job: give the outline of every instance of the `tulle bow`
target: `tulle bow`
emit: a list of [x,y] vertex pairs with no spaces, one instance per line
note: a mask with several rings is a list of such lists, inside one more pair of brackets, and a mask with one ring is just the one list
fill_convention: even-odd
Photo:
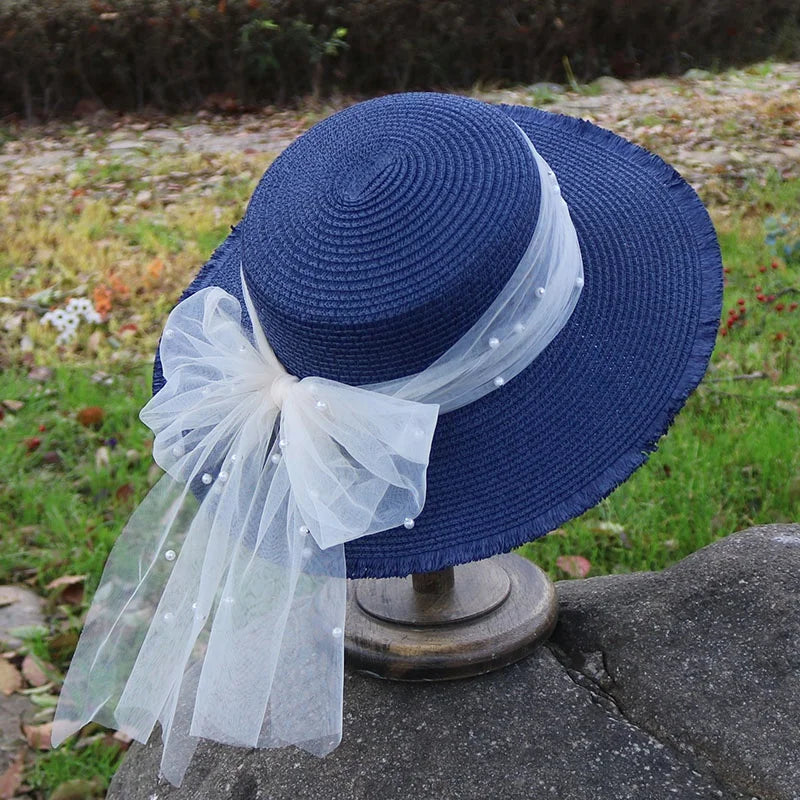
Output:
[[155,432],[154,459],[167,472],[134,513],[109,558],[62,692],[52,739],[57,744],[92,718],[146,742],[157,720],[162,724],[165,745],[161,774],[179,785],[199,736],[239,746],[297,745],[322,756],[341,741],[343,638],[346,592],[344,542],[401,525],[411,526],[424,505],[426,470],[439,407],[434,404],[414,402],[320,378],[291,377],[277,360],[259,326],[243,280],[245,298],[253,325],[253,342],[243,331],[240,302],[219,287],[203,289],[180,303],[170,315],[159,350],[167,383],[142,410],[141,419]]

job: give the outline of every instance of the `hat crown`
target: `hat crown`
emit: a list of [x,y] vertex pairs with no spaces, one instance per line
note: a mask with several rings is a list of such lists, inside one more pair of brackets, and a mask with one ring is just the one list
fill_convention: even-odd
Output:
[[524,136],[503,111],[466,98],[426,93],[389,96],[357,104],[315,125],[282,153],[263,176],[250,201],[242,229],[242,263],[261,324],[278,358],[291,373],[301,376],[315,375],[358,385],[410,375],[424,369],[465,333],[493,301],[516,267],[531,238],[538,214],[540,191],[537,169]]

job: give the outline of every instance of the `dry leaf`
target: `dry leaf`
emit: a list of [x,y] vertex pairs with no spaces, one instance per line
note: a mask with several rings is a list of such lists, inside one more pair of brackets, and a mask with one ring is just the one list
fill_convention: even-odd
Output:
[[156,257],[148,264],[146,269],[147,275],[150,280],[154,282],[158,281],[161,277],[164,269],[164,264],[162,260]]
[[51,749],[51,739],[53,722],[49,722],[41,725],[23,725],[23,731],[29,746],[34,749],[41,750],[47,750]]
[[585,557],[577,555],[567,555],[563,556],[559,556],[556,561],[556,565],[564,572],[572,577],[579,578],[585,578],[591,570],[591,563]]
[[55,579],[49,583],[45,588],[51,591],[57,590],[56,595],[59,601],[71,605],[80,605],[83,600],[85,575],[66,575]]
[[91,406],[81,409],[76,415],[78,422],[85,427],[91,427],[98,428],[102,423],[105,416],[105,412],[101,407],[95,406]]
[[598,521],[591,525],[590,530],[599,533],[608,533],[619,534],[624,532],[624,527],[620,524],[607,521]]
[[110,452],[107,446],[100,446],[95,453],[95,464],[97,469],[102,469],[108,467],[110,463]]
[[31,687],[39,687],[45,685],[48,681],[47,677],[44,671],[37,661],[30,655],[26,655],[23,661],[21,670],[24,678]]
[[9,766],[0,776],[0,800],[11,800],[16,794],[17,789],[21,786],[24,764],[24,751],[20,751]]
[[122,485],[116,490],[115,495],[116,500],[121,503],[125,503],[131,500],[135,493],[135,489],[132,483],[127,483]]
[[97,287],[96,287],[93,293],[93,298],[95,310],[100,314],[103,315],[110,313],[112,306],[112,291],[107,287],[102,285]]
[[87,347],[90,352],[95,354],[98,353],[103,341],[103,334],[101,330],[96,330],[87,338]]
[[2,405],[10,411],[17,412],[24,407],[24,402],[18,400],[10,399],[6,399],[2,401]]
[[0,658],[0,690],[4,695],[9,696],[23,687],[23,683],[22,676],[15,666],[4,659]]

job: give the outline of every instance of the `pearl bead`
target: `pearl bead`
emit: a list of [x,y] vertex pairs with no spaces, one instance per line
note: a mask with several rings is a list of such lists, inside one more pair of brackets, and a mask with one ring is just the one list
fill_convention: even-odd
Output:
[[317,400],[315,404],[316,408],[319,410],[323,410],[327,409],[327,404],[325,401],[321,400]]
[[277,465],[280,461],[280,456],[278,453],[274,453],[270,458],[270,460],[273,464]]
[[185,453],[185,449],[182,444],[177,444],[172,448],[172,452],[175,457],[178,458],[182,457]]
[[288,445],[288,441],[285,439],[280,439],[278,444],[279,444],[280,449],[285,449]]
[[175,334],[173,329],[166,329],[164,332],[164,336],[167,337],[171,337]]
[[172,622],[174,618],[174,616],[173,612],[165,612],[163,616],[164,621],[168,623]]
[[575,282],[575,286],[581,289],[584,285],[584,278],[580,276],[576,278]]
[[403,523],[403,527],[408,530],[414,529],[415,524],[415,519],[408,517],[406,517]]
[[227,481],[229,476],[229,474],[224,470],[219,472],[218,476],[218,480],[223,483]]
[[488,342],[489,346],[491,349],[495,349],[499,347],[500,343],[500,342],[499,338],[495,337],[491,337]]
[[230,455],[230,460],[233,464],[234,463],[238,460],[238,454],[234,453]]
[[204,485],[209,485],[212,483],[213,479],[212,475],[209,473],[205,473],[201,476],[201,480]]
[[515,324],[513,329],[515,333],[521,334],[520,333],[524,332],[525,328],[524,324],[520,322],[519,322]]
[[341,638],[343,634],[343,631],[341,627],[334,627],[331,632],[332,636],[335,638]]
[[246,352],[247,347],[245,347],[247,346],[243,344],[239,346],[239,352],[243,353]]
[[544,287],[538,287],[535,291],[536,296],[540,298],[544,296],[546,291]]
[[304,536],[309,534],[310,533],[310,529],[305,525],[301,525],[299,528],[299,533]]
[[164,554],[165,559],[169,562],[175,561],[176,557],[176,553],[173,549],[168,549]]
[[229,606],[234,604],[234,598],[231,596],[226,596],[222,598],[222,603]]
[[495,387],[500,387],[504,385],[505,383],[505,379],[501,376],[499,376],[494,379],[493,383]]

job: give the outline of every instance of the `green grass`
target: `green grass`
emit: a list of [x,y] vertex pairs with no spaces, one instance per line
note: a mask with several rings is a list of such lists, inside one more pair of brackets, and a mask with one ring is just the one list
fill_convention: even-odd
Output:
[[[17,413],[6,412],[0,444],[0,459],[5,477],[0,487],[0,526],[4,546],[0,550],[0,583],[30,580],[40,587],[63,574],[88,574],[91,586],[95,586],[110,547],[133,507],[133,502],[146,494],[150,465],[150,433],[138,420],[138,411],[148,395],[149,368],[143,365],[138,370],[112,375],[112,385],[93,381],[91,369],[57,366],[51,379],[42,384],[28,380],[25,372],[17,369],[6,370],[0,378],[0,399],[18,400],[25,404]],[[95,405],[105,411],[105,419],[97,429],[84,427],[76,417],[81,410]]]
[[[98,582],[108,552],[131,512],[160,474],[151,459],[151,434],[137,418],[149,395],[151,360],[166,314],[184,286],[241,215],[257,177],[269,161],[245,155],[156,154],[137,165],[83,160],[71,175],[35,183],[12,202],[0,198],[0,213],[7,222],[0,247],[0,295],[23,299],[49,288],[56,303],[83,287],[90,297],[95,287],[108,287],[111,306],[107,321],[98,326],[82,325],[73,344],[57,348],[53,330],[43,327],[35,310],[13,312],[0,340],[0,401],[13,400],[0,421],[0,583],[27,583],[47,597],[48,631],[32,632],[27,649],[62,675],[74,648],[85,608]],[[725,183],[727,206],[715,209],[727,277],[724,318],[741,297],[748,311],[718,341],[709,372],[649,461],[600,505],[520,550],[557,578],[567,577],[556,562],[561,555],[579,555],[591,561],[591,575],[662,569],[727,533],[755,524],[795,520],[800,501],[800,310],[789,311],[790,302],[800,301],[800,264],[780,262],[775,270],[764,238],[766,217],[796,216],[800,203],[800,180],[784,181],[775,172],[745,186]],[[86,781],[84,796],[102,795],[119,758],[119,744],[95,731],[34,759],[25,777],[37,800],[48,799],[55,788],[71,781]],[[46,586],[62,575],[87,575],[84,604],[69,605]],[[147,176],[165,178],[149,205],[130,205]],[[104,409],[104,418],[97,428],[82,425],[77,415],[92,405]],[[49,365],[53,375],[41,382],[28,376],[33,365]],[[757,293],[777,298],[759,303]]]
[[[725,224],[719,235],[728,271],[724,308],[733,308],[740,297],[747,301],[747,324],[719,339],[709,374],[647,464],[599,506],[567,524],[557,533],[523,547],[521,551],[545,567],[553,577],[565,577],[555,562],[560,554],[583,555],[591,561],[593,574],[661,569],[725,534],[753,524],[793,520],[800,500],[800,424],[800,370],[796,353],[800,314],[755,300],[755,287],[774,294],[800,285],[797,265],[759,273],[758,268],[773,259],[764,241],[762,216],[795,209],[800,197],[800,184],[771,177],[761,186],[747,187],[737,199],[738,216]],[[0,517],[5,545],[0,552],[0,581],[32,580],[41,586],[64,573],[88,574],[90,587],[96,583],[109,548],[134,505],[148,491],[150,433],[138,420],[138,411],[149,396],[150,364],[135,361],[119,366],[111,386],[92,381],[92,369],[85,365],[55,366],[53,378],[42,385],[28,380],[23,369],[8,369],[0,378],[0,398],[24,401],[23,409],[6,415],[0,440],[0,463],[4,464],[5,480],[0,491]],[[83,407],[100,405],[107,413],[100,429],[84,428],[75,417]],[[97,450],[106,447],[110,463],[97,462]],[[200,233],[206,251],[213,247],[211,233]],[[25,442],[36,436],[42,443],[31,453]],[[740,381],[734,377],[758,372],[766,377]],[[152,349],[157,330],[144,344]],[[793,294],[784,295],[787,308]]]
[[[747,312],[717,343],[709,372],[649,461],[602,503],[549,536],[524,546],[520,551],[547,569],[554,577],[563,577],[555,562],[559,555],[582,555],[592,563],[591,575],[662,569],[720,537],[751,525],[795,521],[800,503],[800,362],[796,351],[800,340],[800,309],[788,311],[792,302],[800,302],[800,264],[779,263],[772,269],[773,254],[765,243],[763,219],[769,214],[787,213],[796,219],[800,201],[800,181],[783,181],[773,173],[761,184],[748,185],[737,192],[730,205],[738,211],[720,227],[720,242],[726,269],[723,321],[742,298]],[[758,295],[777,295],[773,302],[759,302]],[[763,378],[742,379],[741,375],[763,374]]]
[[122,746],[108,736],[100,733],[93,737],[68,741],[57,750],[51,751],[37,758],[32,767],[26,774],[26,782],[31,788],[47,793],[48,799],[54,787],[68,786],[72,791],[68,793],[62,788],[62,795],[73,800],[77,798],[87,799],[104,795],[119,764],[122,754]]

